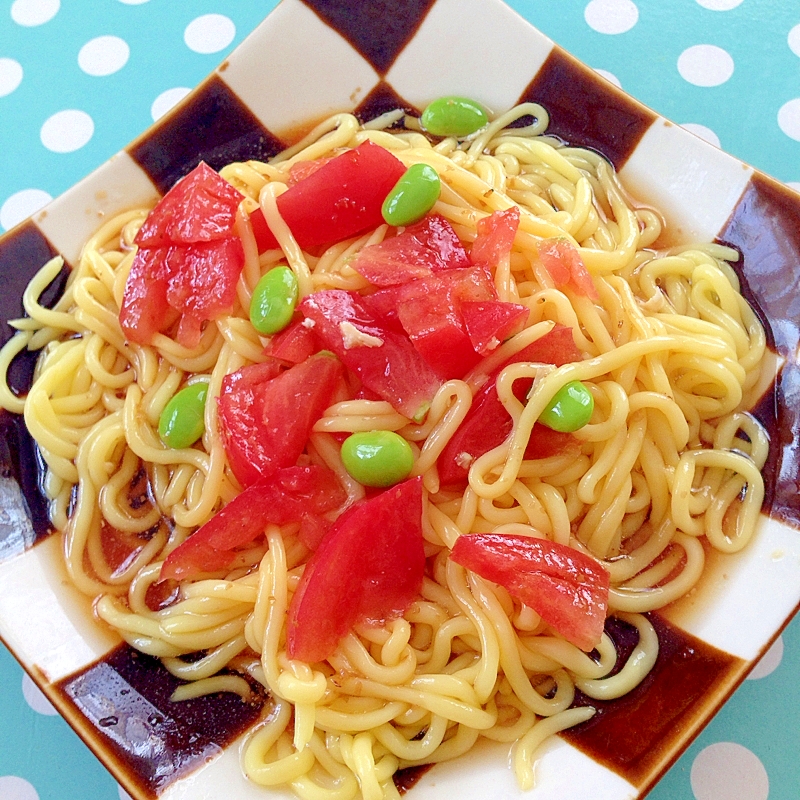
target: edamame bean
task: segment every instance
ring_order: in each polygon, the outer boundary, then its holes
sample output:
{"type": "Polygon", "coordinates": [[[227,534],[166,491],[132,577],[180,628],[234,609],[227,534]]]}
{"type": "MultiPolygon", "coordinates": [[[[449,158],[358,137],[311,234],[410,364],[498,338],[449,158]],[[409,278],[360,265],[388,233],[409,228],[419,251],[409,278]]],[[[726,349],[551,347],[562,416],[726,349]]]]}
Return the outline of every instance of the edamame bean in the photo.
{"type": "Polygon", "coordinates": [[[201,437],[204,431],[204,412],[208,388],[208,383],[204,381],[199,381],[186,387],[175,394],[166,405],[159,419],[158,429],[160,437],[165,444],[174,449],[179,449],[189,447],[201,437]]]}
{"type": "Polygon", "coordinates": [[[593,396],[587,387],[579,381],[573,381],[568,383],[555,394],[548,406],[539,418],[540,422],[554,430],[564,432],[573,432],[581,428],[588,423],[592,416],[594,405],[593,396]]]}
{"type": "Polygon", "coordinates": [[[421,219],[435,204],[441,191],[441,182],[435,169],[428,164],[418,163],[410,166],[387,196],[382,207],[383,218],[389,224],[395,226],[406,226],[421,219]]]}
{"type": "Polygon", "coordinates": [[[388,487],[398,483],[408,477],[413,466],[413,452],[408,442],[395,432],[379,430],[353,433],[342,443],[341,454],[342,462],[350,475],[359,482],[367,486],[376,487],[388,487]]]}
{"type": "Polygon", "coordinates": [[[292,270],[285,266],[279,266],[271,269],[262,276],[254,288],[251,300],[249,313],[251,322],[258,333],[265,335],[275,334],[289,325],[293,316],[298,297],[298,281],[292,270]]]}
{"type": "Polygon", "coordinates": [[[488,115],[485,109],[478,103],[467,98],[455,96],[446,96],[431,102],[422,113],[421,120],[422,127],[428,132],[436,136],[451,136],[462,138],[474,133],[484,127],[488,122],[488,115]]]}

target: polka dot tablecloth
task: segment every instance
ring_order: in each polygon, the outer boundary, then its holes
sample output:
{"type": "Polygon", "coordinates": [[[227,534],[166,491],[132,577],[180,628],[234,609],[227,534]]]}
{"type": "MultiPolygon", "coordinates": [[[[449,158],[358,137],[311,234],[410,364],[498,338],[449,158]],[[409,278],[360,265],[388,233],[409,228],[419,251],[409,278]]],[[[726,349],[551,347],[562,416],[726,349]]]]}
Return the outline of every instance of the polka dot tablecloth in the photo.
{"type": "MultiPolygon", "coordinates": [[[[36,0],[5,0],[0,9],[0,229],[8,230],[103,162],[165,113],[224,58],[276,4],[273,0],[226,2],[219,0],[36,0]]],[[[793,187],[800,188],[800,4],[795,0],[510,0],[510,5],[559,44],[661,114],[793,187]]],[[[800,795],[800,620],[791,623],[747,680],[649,796],[655,800],[788,800],[800,795]]],[[[125,794],[71,731],[5,649],[0,646],[0,800],[125,800],[125,794]]]]}

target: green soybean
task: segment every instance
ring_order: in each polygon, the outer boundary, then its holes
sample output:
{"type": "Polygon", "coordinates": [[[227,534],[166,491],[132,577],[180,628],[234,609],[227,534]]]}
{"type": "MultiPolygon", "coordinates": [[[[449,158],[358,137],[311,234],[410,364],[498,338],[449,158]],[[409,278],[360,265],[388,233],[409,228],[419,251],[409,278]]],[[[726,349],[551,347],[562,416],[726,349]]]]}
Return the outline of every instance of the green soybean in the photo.
{"type": "Polygon", "coordinates": [[[406,226],[421,219],[435,204],[441,192],[441,181],[435,169],[428,164],[418,163],[409,167],[387,196],[382,207],[383,218],[389,224],[395,226],[406,226]]]}
{"type": "Polygon", "coordinates": [[[488,115],[485,109],[478,103],[467,98],[456,96],[446,96],[431,102],[422,113],[421,120],[422,127],[428,132],[435,136],[451,136],[462,138],[474,133],[484,127],[488,122],[488,115]]]}
{"type": "Polygon", "coordinates": [[[298,298],[298,281],[292,270],[285,266],[280,266],[271,269],[262,276],[254,288],[251,300],[249,313],[251,322],[258,333],[268,335],[278,333],[290,324],[298,298]]]}
{"type": "Polygon", "coordinates": [[[350,475],[356,480],[364,485],[374,487],[389,487],[407,478],[412,470],[414,458],[412,450],[408,442],[399,435],[391,431],[379,431],[354,432],[342,443],[341,454],[342,462],[350,475]]]}
{"type": "Polygon", "coordinates": [[[568,383],[555,394],[548,406],[539,418],[540,422],[554,430],[564,432],[573,432],[581,428],[588,423],[592,416],[594,405],[593,396],[587,387],[579,381],[573,381],[568,383]]]}
{"type": "Polygon", "coordinates": [[[208,383],[204,381],[199,381],[188,386],[176,393],[167,404],[160,417],[158,428],[160,437],[165,444],[174,449],[179,449],[189,447],[201,437],[204,431],[204,416],[205,406],[208,390],[208,383]]]}

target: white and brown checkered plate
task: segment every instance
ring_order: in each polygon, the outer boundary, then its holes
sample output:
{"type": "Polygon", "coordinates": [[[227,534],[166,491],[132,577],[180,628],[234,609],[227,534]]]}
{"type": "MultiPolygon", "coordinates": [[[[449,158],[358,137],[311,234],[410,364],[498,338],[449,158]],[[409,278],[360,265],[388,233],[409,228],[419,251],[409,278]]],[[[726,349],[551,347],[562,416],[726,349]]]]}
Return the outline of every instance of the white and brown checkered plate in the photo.
{"type": "MultiPolygon", "coordinates": [[[[719,240],[739,249],[743,290],[767,326],[776,369],[756,413],[771,433],[771,454],[764,471],[768,492],[756,540],[742,555],[713,557],[701,586],[687,599],[653,618],[663,640],[659,661],[645,683],[627,698],[602,705],[593,719],[549,744],[537,765],[531,800],[629,800],[643,797],[731,693],[799,607],[800,599],[800,496],[798,486],[800,411],[799,329],[800,195],[656,115],[575,60],[498,0],[284,0],[253,34],[177,108],[91,175],[0,239],[0,311],[4,320],[22,315],[21,292],[33,273],[55,252],[75,264],[83,242],[107,216],[154,200],[202,159],[217,168],[233,160],[267,159],[291,143],[308,124],[336,111],[354,111],[363,121],[397,106],[416,111],[443,94],[465,94],[498,111],[528,99],[544,104],[551,116],[550,132],[571,143],[595,148],[613,162],[636,199],[662,209],[675,239],[719,240]]],[[[62,566],[60,538],[51,535],[39,488],[36,455],[21,418],[2,412],[0,419],[0,637],[76,731],[134,798],[255,800],[289,795],[253,786],[241,775],[238,742],[259,719],[259,708],[222,694],[173,705],[168,699],[177,681],[154,660],[136,653],[94,622],[89,602],[70,586],[62,566]]],[[[486,745],[458,761],[415,775],[411,795],[418,800],[522,797],[507,766],[506,748],[486,745]]],[[[30,379],[33,359],[20,356],[13,365],[11,379],[22,390],[30,379]]],[[[1,342],[11,333],[4,324],[1,342]]]]}

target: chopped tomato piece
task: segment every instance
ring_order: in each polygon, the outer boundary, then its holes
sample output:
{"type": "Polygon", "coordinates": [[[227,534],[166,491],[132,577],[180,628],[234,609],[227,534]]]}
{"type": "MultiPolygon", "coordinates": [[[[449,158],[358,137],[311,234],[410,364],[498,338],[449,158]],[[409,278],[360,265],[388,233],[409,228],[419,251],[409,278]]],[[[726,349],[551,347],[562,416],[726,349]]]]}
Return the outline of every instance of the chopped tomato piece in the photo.
{"type": "MultiPolygon", "coordinates": [[[[329,160],[290,188],[276,199],[278,210],[300,246],[305,249],[334,243],[376,227],[383,223],[381,209],[384,199],[405,171],[404,165],[386,149],[367,140],[357,147],[329,160]]],[[[278,247],[277,241],[264,220],[263,213],[258,209],[250,217],[259,252],[278,247]]]]}
{"type": "Polygon", "coordinates": [[[506,588],[512,596],[535,610],[544,621],[568,641],[585,651],[590,651],[598,645],[603,631],[608,605],[610,573],[594,559],[573,548],[543,539],[510,534],[478,534],[462,535],[456,542],[451,554],[453,560],[481,576],[506,588]]]}
{"type": "Polygon", "coordinates": [[[277,374],[275,363],[258,364],[245,367],[225,377],[218,401],[220,427],[224,447],[233,473],[244,487],[272,475],[281,468],[294,465],[305,447],[312,427],[337,395],[343,378],[342,364],[331,353],[318,353],[305,361],[277,374]]]}
{"type": "Polygon", "coordinates": [[[418,596],[422,583],[425,565],[422,525],[422,478],[412,478],[352,507],[338,518],[306,565],[299,586],[290,603],[287,626],[287,650],[289,657],[310,663],[322,661],[334,652],[340,640],[357,624],[379,623],[400,616],[418,596]]]}
{"type": "Polygon", "coordinates": [[[300,305],[301,311],[314,325],[313,330],[325,346],[331,349],[359,379],[364,387],[374,392],[407,417],[419,420],[425,415],[441,382],[404,334],[388,327],[372,312],[357,293],[340,290],[321,290],[305,297],[300,305]]]}
{"type": "Polygon", "coordinates": [[[235,188],[204,162],[200,164],[171,188],[150,213],[134,239],[136,244],[150,246],[162,246],[172,244],[192,244],[220,239],[233,235],[236,212],[243,197],[235,188]]]}
{"type": "Polygon", "coordinates": [[[470,253],[473,263],[493,267],[497,265],[511,251],[520,220],[520,212],[518,206],[513,206],[507,210],[497,211],[482,219],[477,224],[477,236],[470,253]]]}
{"type": "Polygon", "coordinates": [[[578,294],[596,301],[599,297],[596,288],[579,252],[570,242],[564,239],[550,239],[540,241],[537,245],[540,259],[559,288],[570,288],[578,294]]]}
{"type": "Polygon", "coordinates": [[[272,337],[265,349],[266,354],[282,361],[296,364],[304,361],[314,353],[320,350],[319,340],[312,328],[304,324],[302,319],[296,319],[285,329],[272,337]]]}
{"type": "Polygon", "coordinates": [[[192,348],[199,341],[203,323],[232,311],[235,299],[235,287],[244,262],[243,247],[234,229],[235,217],[242,195],[202,161],[196,168],[167,192],[147,217],[135,238],[138,248],[130,270],[120,310],[120,324],[127,340],[148,345],[155,333],[166,331],[179,317],[178,342],[192,348]]]}
{"type": "Polygon", "coordinates": [[[332,471],[326,467],[312,465],[304,467],[295,466],[280,469],[269,478],[249,486],[232,500],[173,551],[169,554],[162,567],[160,579],[185,579],[200,573],[216,572],[229,568],[236,557],[236,549],[250,543],[263,533],[267,524],[284,525],[291,522],[303,521],[339,507],[346,501],[347,495],[332,471]]]}
{"type": "Polygon", "coordinates": [[[333,159],[331,157],[324,157],[307,161],[298,161],[290,167],[287,185],[290,187],[309,177],[320,168],[333,159]]]}
{"type": "Polygon", "coordinates": [[[471,266],[470,258],[450,223],[442,215],[432,214],[404,230],[396,236],[361,249],[351,264],[354,269],[376,286],[389,286],[401,284],[448,269],[459,269],[471,266]]]}
{"type": "MultiPolygon", "coordinates": [[[[571,328],[557,325],[553,330],[521,350],[492,373],[489,380],[476,394],[465,418],[445,447],[438,460],[439,479],[443,485],[456,484],[467,479],[469,467],[474,460],[505,441],[513,429],[512,419],[499,399],[495,383],[497,375],[508,364],[528,361],[554,364],[558,366],[581,359],[581,351],[575,346],[571,328]]],[[[533,428],[526,452],[526,458],[541,458],[556,454],[569,447],[577,448],[576,439],[570,434],[553,431],[537,423],[533,428]]],[[[532,384],[532,380],[518,380],[514,386],[515,395],[523,402],[532,384]]]]}
{"type": "Polygon", "coordinates": [[[524,305],[496,300],[484,300],[482,301],[465,301],[461,306],[462,317],[473,348],[481,355],[488,354],[504,341],[524,329],[529,315],[529,309],[524,305]]]}
{"type": "Polygon", "coordinates": [[[452,269],[407,283],[398,290],[397,309],[400,322],[418,351],[438,375],[445,379],[460,378],[481,359],[472,345],[462,317],[462,307],[465,302],[497,299],[497,293],[490,274],[484,267],[471,267],[464,269],[452,269]]]}

